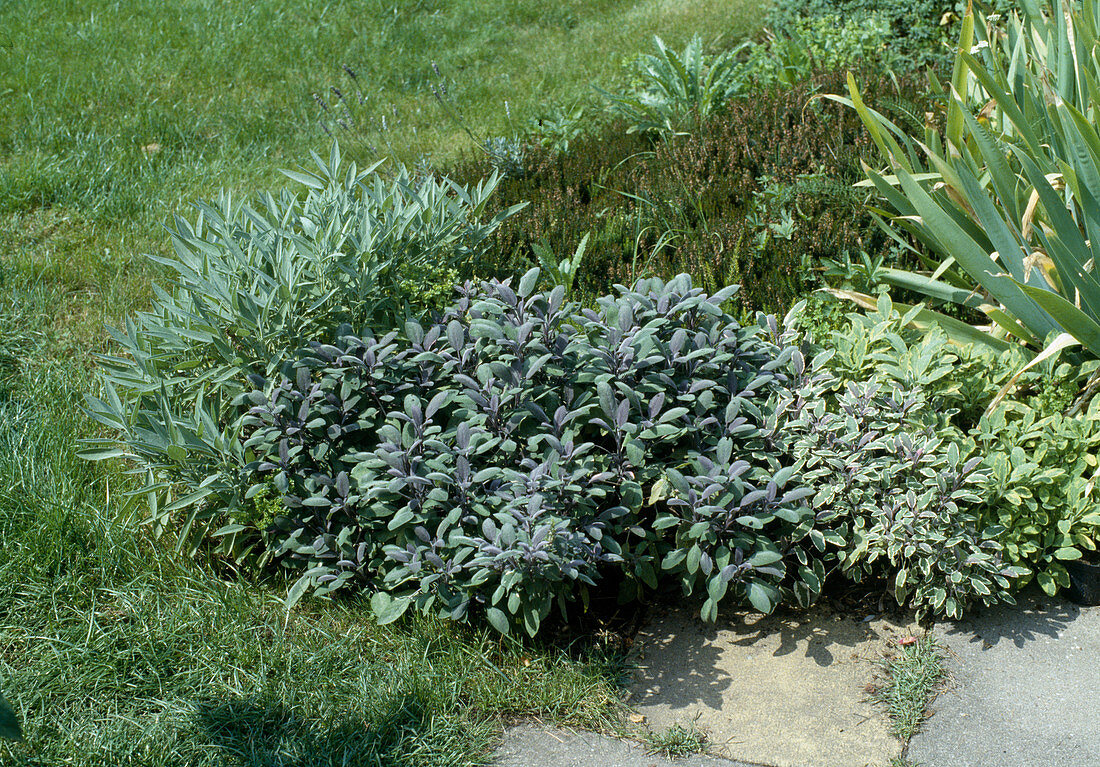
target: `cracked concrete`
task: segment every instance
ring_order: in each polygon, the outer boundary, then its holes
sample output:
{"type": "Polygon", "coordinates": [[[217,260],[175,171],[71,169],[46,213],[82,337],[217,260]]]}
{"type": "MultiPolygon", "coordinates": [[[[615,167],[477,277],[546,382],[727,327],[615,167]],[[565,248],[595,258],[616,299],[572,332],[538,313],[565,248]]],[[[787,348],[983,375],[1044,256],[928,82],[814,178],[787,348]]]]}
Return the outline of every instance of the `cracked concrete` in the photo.
{"type": "MultiPolygon", "coordinates": [[[[647,754],[640,744],[584,733],[527,725],[508,730],[496,764],[505,767],[884,767],[901,754],[902,744],[890,735],[886,713],[868,699],[867,687],[876,679],[877,664],[901,636],[922,633],[909,619],[839,614],[822,605],[807,611],[788,611],[765,617],[748,611],[723,614],[716,625],[703,624],[688,608],[660,611],[636,639],[639,668],[628,701],[657,730],[693,723],[708,734],[712,752],[673,762],[647,754]]],[[[931,767],[1100,767],[1100,607],[1084,608],[1034,592],[1021,598],[1020,605],[975,610],[964,622],[936,624],[933,631],[947,652],[952,682],[931,705],[931,717],[907,747],[908,762],[931,767]]]]}

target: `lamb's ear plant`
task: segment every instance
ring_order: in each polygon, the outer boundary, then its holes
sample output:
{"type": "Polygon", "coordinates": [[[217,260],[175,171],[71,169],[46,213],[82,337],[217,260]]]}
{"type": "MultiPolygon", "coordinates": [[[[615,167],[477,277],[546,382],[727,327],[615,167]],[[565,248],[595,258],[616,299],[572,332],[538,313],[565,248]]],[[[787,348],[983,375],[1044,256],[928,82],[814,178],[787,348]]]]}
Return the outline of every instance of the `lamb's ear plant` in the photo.
{"type": "Polygon", "coordinates": [[[912,136],[865,105],[853,77],[849,76],[849,97],[835,97],[857,110],[878,149],[879,162],[867,169],[868,184],[877,194],[876,210],[887,225],[912,236],[939,261],[930,261],[928,273],[882,270],[887,283],[983,312],[989,319],[988,335],[1049,355],[1078,344],[1088,356],[1100,356],[1100,285],[1093,269],[1100,240],[1100,131],[1094,118],[1100,103],[1100,6],[1094,1],[1054,0],[1053,4],[1029,0],[1005,18],[984,20],[969,9],[963,21],[950,83],[932,82],[947,102],[945,121],[929,120],[922,136],[912,136]]]}
{"type": "Polygon", "coordinates": [[[455,282],[475,269],[480,244],[521,206],[515,206],[489,218],[486,207],[498,181],[495,175],[470,188],[432,177],[415,178],[402,168],[387,177],[374,165],[364,170],[343,163],[335,143],[327,161],[314,154],[315,171],[286,171],[300,189],[262,195],[247,204],[224,193],[215,202],[197,203],[194,221],[177,218],[171,234],[175,255],[153,259],[172,275],[169,286],[156,289],[152,308],[127,319],[124,327],[112,330],[116,352],[102,359],[103,395],[86,399],[89,414],[113,434],[90,442],[84,455],[93,459],[121,457],[130,460],[149,496],[152,522],[161,530],[174,512],[185,512],[180,542],[194,541],[193,531],[204,529],[212,507],[240,508],[240,470],[248,461],[231,401],[247,388],[248,375],[269,376],[309,342],[331,340],[345,322],[358,330],[392,326],[447,303],[455,282]]]}

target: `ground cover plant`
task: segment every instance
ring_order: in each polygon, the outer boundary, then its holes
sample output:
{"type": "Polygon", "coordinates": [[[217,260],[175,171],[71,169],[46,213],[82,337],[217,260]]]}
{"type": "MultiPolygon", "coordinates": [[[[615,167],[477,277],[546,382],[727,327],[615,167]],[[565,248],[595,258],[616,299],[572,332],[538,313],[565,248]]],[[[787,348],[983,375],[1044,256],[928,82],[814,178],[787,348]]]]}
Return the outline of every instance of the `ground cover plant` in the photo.
{"type": "Polygon", "coordinates": [[[948,676],[942,652],[934,637],[927,635],[919,637],[906,637],[907,643],[898,645],[896,652],[882,661],[883,680],[875,686],[873,697],[887,708],[892,724],[892,733],[906,744],[917,733],[928,714],[930,705],[948,676]]]}

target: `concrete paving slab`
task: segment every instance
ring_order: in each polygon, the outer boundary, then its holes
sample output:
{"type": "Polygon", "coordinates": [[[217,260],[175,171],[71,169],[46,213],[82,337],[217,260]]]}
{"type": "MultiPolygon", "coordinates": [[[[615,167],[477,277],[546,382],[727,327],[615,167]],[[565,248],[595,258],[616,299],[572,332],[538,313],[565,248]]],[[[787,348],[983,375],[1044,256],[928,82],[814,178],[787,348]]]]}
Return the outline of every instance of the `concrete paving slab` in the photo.
{"type": "Polygon", "coordinates": [[[932,705],[932,715],[909,745],[909,760],[930,767],[1100,767],[1100,608],[1081,608],[1062,600],[1034,594],[1020,600],[1019,607],[1003,606],[982,610],[956,624],[938,624],[933,631],[948,650],[951,685],[932,705]]]}
{"type": "Polygon", "coordinates": [[[658,615],[636,640],[641,666],[628,702],[658,728],[695,721],[719,753],[730,758],[775,767],[882,767],[901,754],[901,744],[889,732],[889,721],[884,711],[869,700],[866,689],[874,680],[878,662],[894,639],[917,630],[910,619],[885,620],[841,615],[824,606],[767,616],[746,611],[723,614],[716,625],[703,624],[695,613],[685,609],[658,615]]]}
{"type": "Polygon", "coordinates": [[[645,748],[637,743],[589,733],[532,725],[523,725],[506,730],[501,748],[494,762],[494,767],[757,767],[706,755],[693,755],[685,758],[673,760],[647,754],[645,748]]]}

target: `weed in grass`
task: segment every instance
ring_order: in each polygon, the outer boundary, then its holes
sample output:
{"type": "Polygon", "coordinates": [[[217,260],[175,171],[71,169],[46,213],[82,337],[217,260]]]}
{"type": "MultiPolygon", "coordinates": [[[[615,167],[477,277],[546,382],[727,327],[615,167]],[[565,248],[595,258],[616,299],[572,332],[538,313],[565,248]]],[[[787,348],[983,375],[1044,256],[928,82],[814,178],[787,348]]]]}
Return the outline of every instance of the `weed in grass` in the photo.
{"type": "Polygon", "coordinates": [[[706,735],[692,724],[686,727],[677,723],[663,731],[651,731],[646,734],[645,739],[648,753],[660,755],[671,758],[677,758],[704,752],[707,747],[706,735]]]}
{"type": "Polygon", "coordinates": [[[934,637],[927,635],[908,645],[901,645],[897,654],[885,660],[882,665],[884,679],[877,685],[873,695],[874,699],[886,706],[892,723],[890,732],[903,741],[908,741],[919,729],[926,715],[928,706],[945,680],[947,673],[941,651],[934,637]]]}

